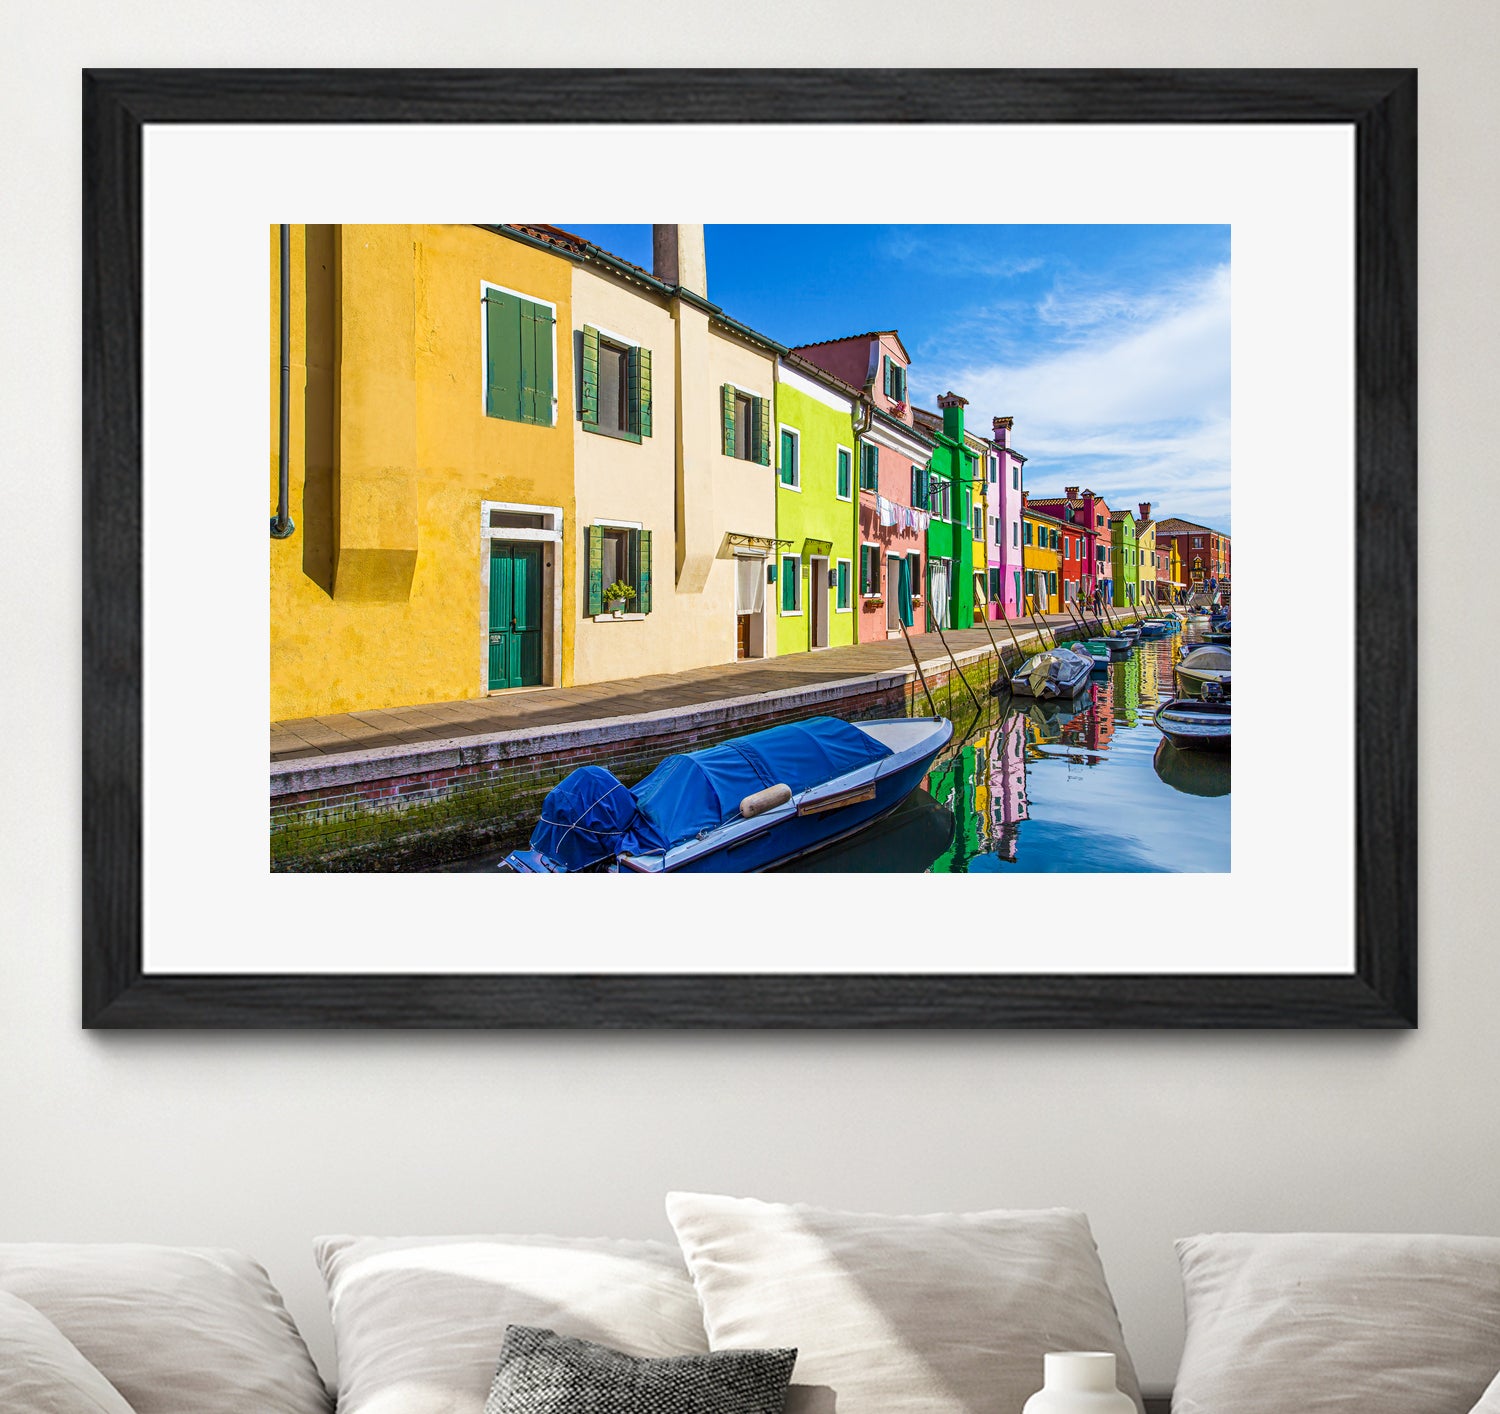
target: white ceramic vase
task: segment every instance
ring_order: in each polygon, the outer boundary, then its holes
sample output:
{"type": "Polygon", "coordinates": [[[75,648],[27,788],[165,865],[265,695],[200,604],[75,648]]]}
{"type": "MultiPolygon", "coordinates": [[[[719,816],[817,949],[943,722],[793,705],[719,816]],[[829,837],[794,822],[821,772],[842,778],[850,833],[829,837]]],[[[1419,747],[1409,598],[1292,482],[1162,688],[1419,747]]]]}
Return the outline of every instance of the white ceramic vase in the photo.
{"type": "Polygon", "coordinates": [[[1046,1353],[1044,1357],[1044,1387],[1026,1402],[1023,1414],[1137,1414],[1137,1407],[1132,1399],[1116,1388],[1116,1356],[1107,1352],[1046,1353]]]}

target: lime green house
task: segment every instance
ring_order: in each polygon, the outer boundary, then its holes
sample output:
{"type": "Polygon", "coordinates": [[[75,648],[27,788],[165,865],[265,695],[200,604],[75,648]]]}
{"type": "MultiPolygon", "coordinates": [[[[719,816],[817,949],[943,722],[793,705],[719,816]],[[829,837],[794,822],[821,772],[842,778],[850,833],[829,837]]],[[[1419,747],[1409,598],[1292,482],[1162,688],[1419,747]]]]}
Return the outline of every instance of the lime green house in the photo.
{"type": "Polygon", "coordinates": [[[853,644],[857,637],[855,608],[856,518],[854,409],[858,395],[854,389],[793,353],[778,359],[775,395],[776,549],[772,571],[777,655],[853,644]]]}
{"type": "Polygon", "coordinates": [[[1117,607],[1134,607],[1139,601],[1139,570],[1137,546],[1136,517],[1129,510],[1111,511],[1110,518],[1111,539],[1116,572],[1114,579],[1113,604],[1117,607]]]}

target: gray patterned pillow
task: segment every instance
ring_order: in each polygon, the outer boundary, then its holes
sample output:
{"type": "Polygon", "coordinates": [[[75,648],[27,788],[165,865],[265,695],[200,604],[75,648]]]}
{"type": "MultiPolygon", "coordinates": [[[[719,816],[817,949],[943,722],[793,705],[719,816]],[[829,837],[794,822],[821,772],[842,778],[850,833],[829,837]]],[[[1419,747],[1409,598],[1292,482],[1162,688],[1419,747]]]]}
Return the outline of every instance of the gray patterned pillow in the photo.
{"type": "Polygon", "coordinates": [[[499,1363],[484,1414],[781,1414],[797,1353],[795,1349],[728,1351],[649,1359],[630,1356],[589,1341],[559,1336],[550,1330],[511,1325],[506,1330],[499,1363]]]}

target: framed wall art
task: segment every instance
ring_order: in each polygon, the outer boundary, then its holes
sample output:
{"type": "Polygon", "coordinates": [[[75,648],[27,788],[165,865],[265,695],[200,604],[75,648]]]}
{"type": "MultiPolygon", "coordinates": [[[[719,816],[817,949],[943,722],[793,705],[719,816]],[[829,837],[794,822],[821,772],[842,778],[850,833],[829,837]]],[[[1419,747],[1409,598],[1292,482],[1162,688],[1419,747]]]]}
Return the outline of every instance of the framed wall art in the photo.
{"type": "Polygon", "coordinates": [[[84,73],[84,1025],[91,1027],[1408,1027],[1416,1026],[1416,79],[1414,71],[179,71],[84,73]]]}

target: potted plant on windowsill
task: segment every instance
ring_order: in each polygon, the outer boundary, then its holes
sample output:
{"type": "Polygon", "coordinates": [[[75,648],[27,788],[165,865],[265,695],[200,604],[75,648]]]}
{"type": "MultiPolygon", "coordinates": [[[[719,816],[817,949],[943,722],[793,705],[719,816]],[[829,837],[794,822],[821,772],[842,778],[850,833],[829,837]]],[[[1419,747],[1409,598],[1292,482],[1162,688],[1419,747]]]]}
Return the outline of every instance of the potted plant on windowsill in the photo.
{"type": "Polygon", "coordinates": [[[871,612],[884,606],[884,599],[882,595],[876,594],[864,597],[862,604],[863,611],[871,612]]]}
{"type": "Polygon", "coordinates": [[[617,617],[623,613],[628,602],[636,598],[636,589],[620,580],[604,588],[603,596],[608,612],[617,617]]]}

